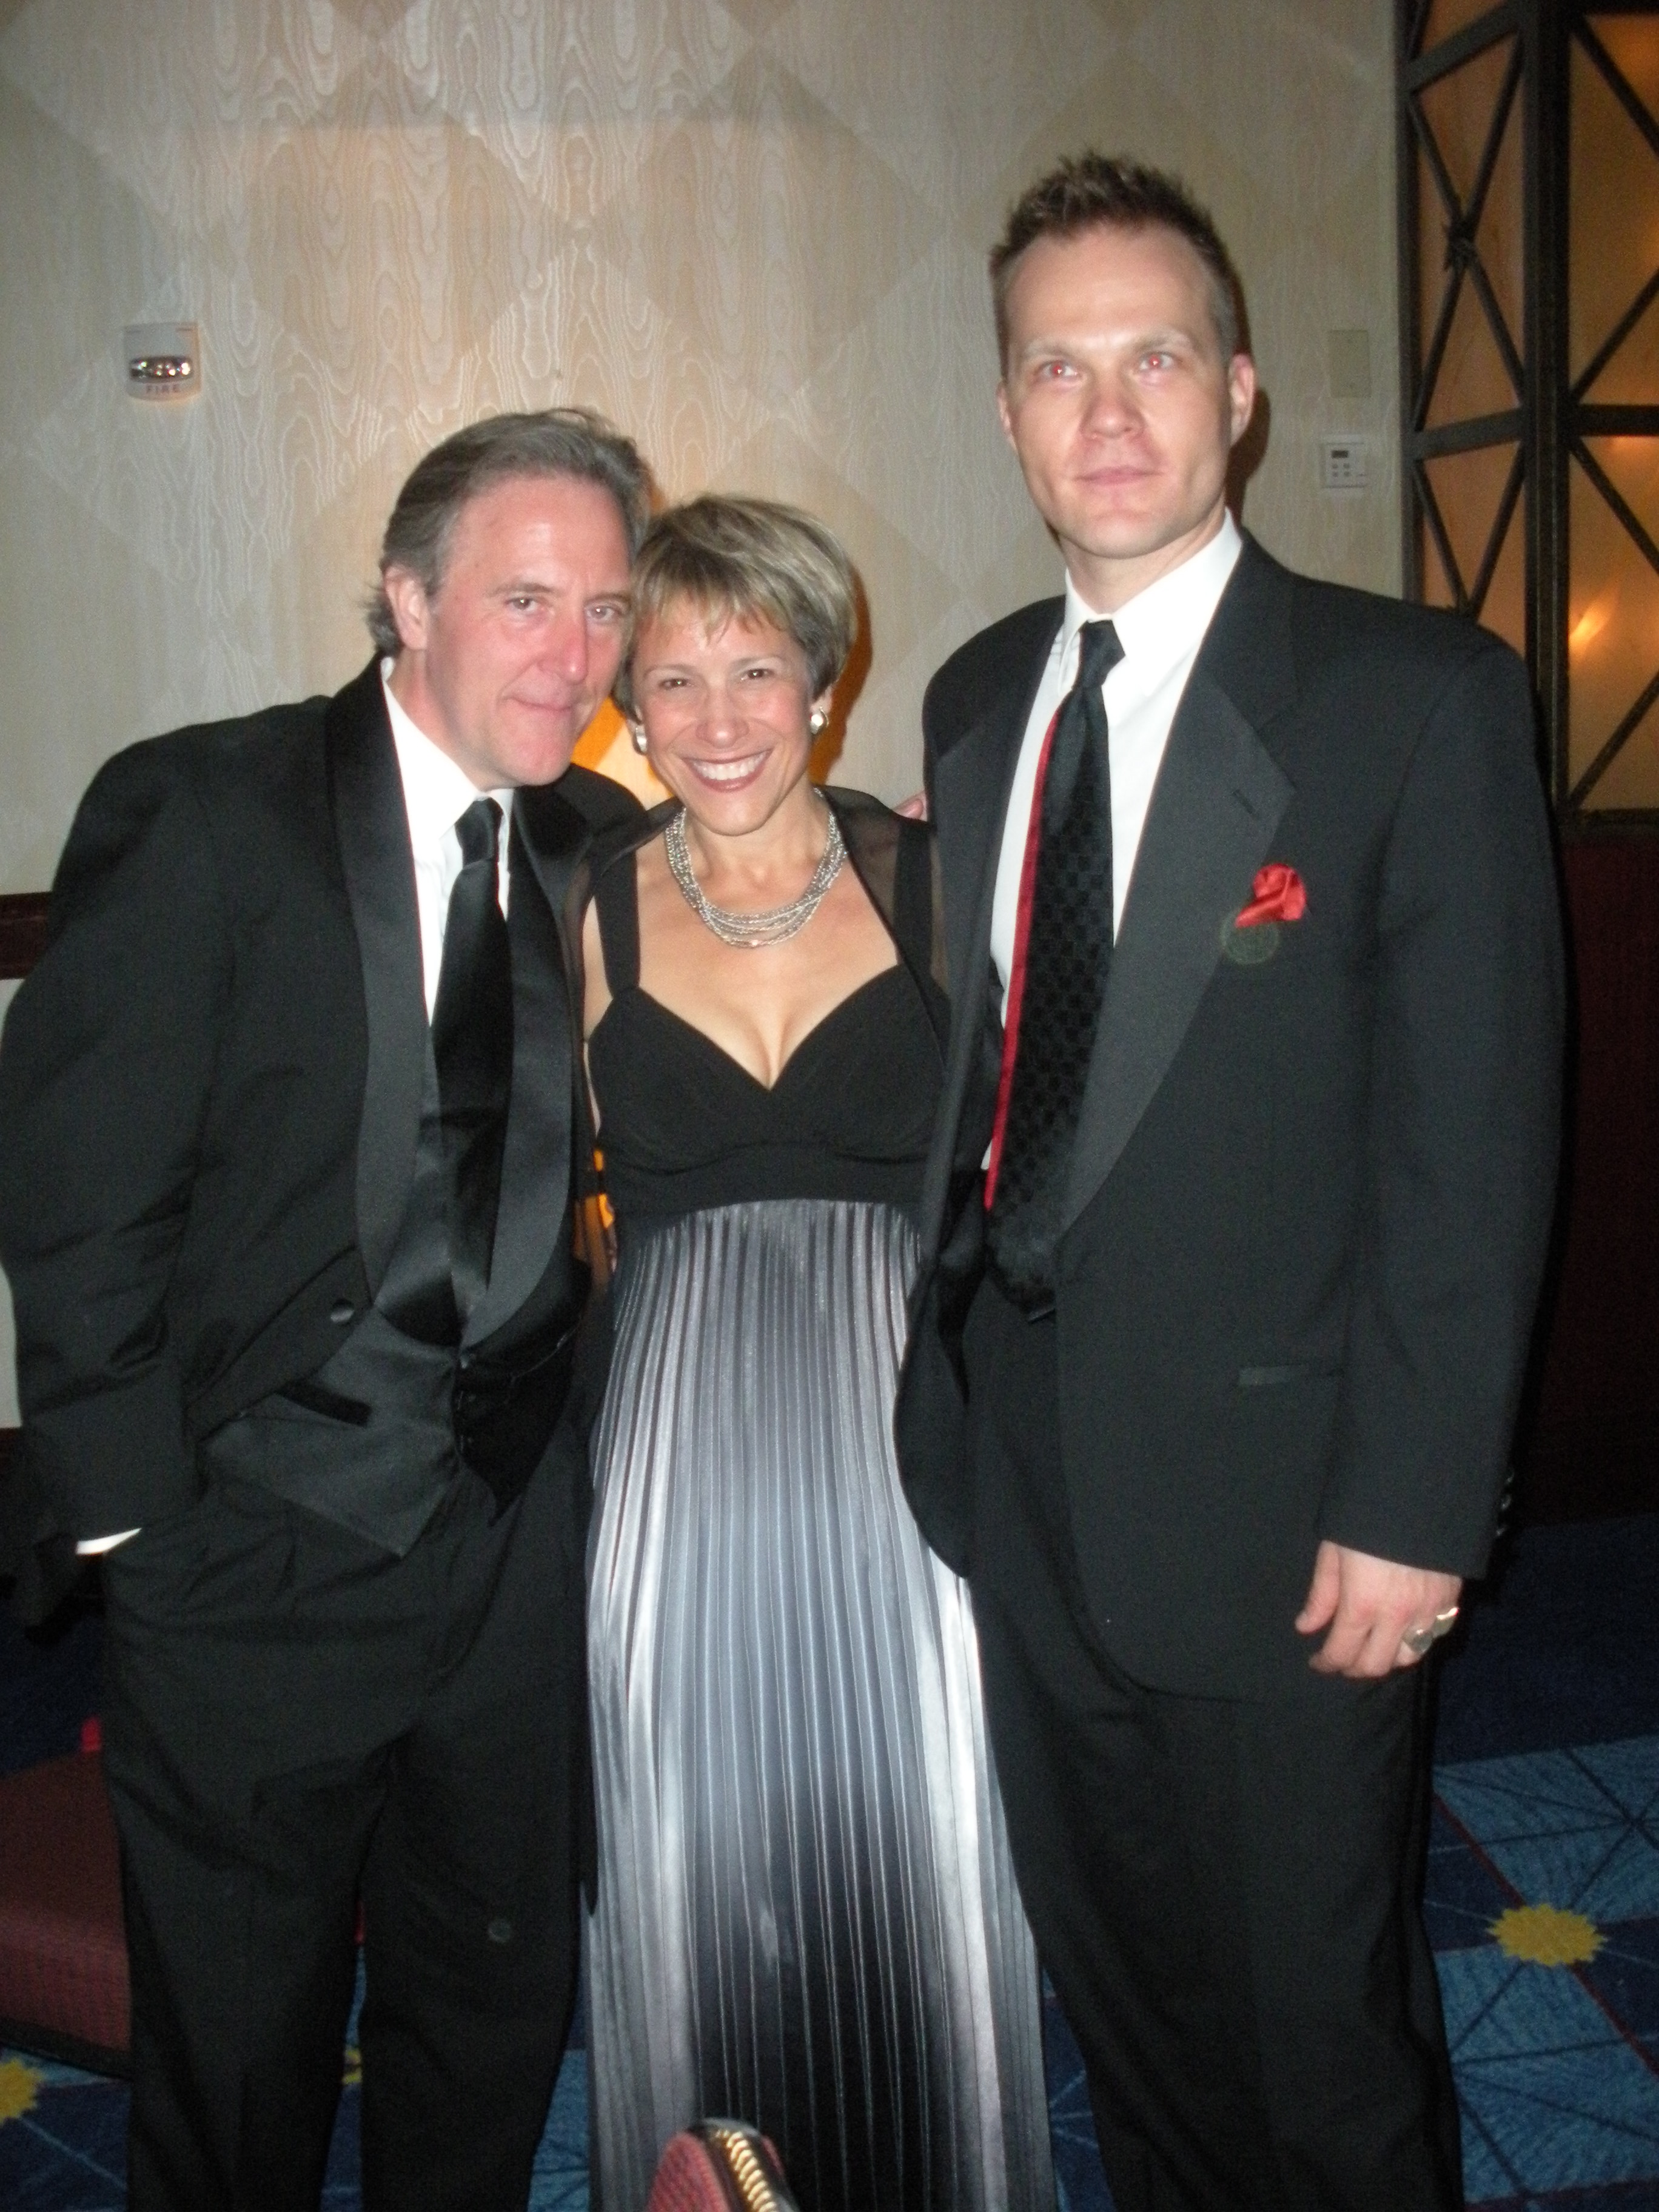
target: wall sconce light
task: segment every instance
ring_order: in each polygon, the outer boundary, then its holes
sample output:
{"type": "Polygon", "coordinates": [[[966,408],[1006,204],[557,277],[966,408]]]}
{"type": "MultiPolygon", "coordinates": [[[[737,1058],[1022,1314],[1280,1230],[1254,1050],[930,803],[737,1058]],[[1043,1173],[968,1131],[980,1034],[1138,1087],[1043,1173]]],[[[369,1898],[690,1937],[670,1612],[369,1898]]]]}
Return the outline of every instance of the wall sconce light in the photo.
{"type": "Polygon", "coordinates": [[[1569,656],[1575,660],[1582,656],[1605,631],[1613,613],[1617,594],[1615,591],[1604,592],[1592,601],[1576,619],[1570,618],[1567,642],[1569,656]]]}
{"type": "Polygon", "coordinates": [[[195,323],[131,325],[124,329],[121,361],[125,387],[131,396],[149,400],[172,400],[194,397],[201,388],[201,354],[199,326],[195,323]]]}

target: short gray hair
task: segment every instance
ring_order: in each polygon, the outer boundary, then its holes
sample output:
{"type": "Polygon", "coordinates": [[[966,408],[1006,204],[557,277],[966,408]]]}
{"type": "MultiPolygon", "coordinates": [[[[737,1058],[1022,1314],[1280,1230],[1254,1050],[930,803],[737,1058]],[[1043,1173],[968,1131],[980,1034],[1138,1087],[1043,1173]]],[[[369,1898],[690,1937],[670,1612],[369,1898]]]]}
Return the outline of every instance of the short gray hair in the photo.
{"type": "MultiPolygon", "coordinates": [[[[707,495],[657,515],[646,534],[634,571],[632,638],[672,607],[689,605],[717,621],[762,617],[792,638],[805,657],[813,697],[830,689],[845,665],[857,630],[857,580],[850,561],[836,538],[817,520],[788,505],[758,498],[707,495]]],[[[615,684],[615,697],[625,714],[635,712],[631,684],[633,641],[615,684]]]]}
{"type": "Polygon", "coordinates": [[[594,483],[615,498],[631,558],[638,553],[649,520],[650,488],[647,471],[634,443],[591,410],[574,407],[488,416],[453,434],[423,456],[404,484],[386,528],[380,559],[381,581],[367,602],[365,615],[374,646],[382,655],[397,655],[402,644],[383,579],[393,566],[410,572],[430,599],[439,591],[457,519],[468,501],[500,482],[521,478],[569,478],[594,483]]]}

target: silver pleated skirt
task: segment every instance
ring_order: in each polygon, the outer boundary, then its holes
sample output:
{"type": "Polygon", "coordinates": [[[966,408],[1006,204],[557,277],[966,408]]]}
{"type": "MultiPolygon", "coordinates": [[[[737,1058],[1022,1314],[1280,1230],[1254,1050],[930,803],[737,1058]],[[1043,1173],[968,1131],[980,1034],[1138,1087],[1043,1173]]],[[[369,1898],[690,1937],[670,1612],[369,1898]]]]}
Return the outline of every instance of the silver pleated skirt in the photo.
{"type": "Polygon", "coordinates": [[[601,1877],[589,1948],[589,2069],[596,2207],[639,2212],[667,2138],[699,2115],[745,2118],[773,2137],[806,2212],[1051,2211],[1053,2200],[1035,1954],[1014,1883],[982,1711],[969,1594],[923,1543],[898,1486],[890,1425],[916,1237],[902,1211],[876,1204],[788,1200],[732,1206],[660,1223],[627,1240],[617,1286],[616,1358],[598,1438],[589,1600],[591,1687],[601,1877]]]}

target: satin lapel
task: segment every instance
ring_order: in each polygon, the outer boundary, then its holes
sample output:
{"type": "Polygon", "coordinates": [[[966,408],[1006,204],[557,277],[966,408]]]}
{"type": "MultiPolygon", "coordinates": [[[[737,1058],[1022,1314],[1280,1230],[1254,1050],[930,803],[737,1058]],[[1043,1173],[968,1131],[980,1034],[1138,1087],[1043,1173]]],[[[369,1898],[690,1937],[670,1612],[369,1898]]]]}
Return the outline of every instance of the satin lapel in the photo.
{"type": "Polygon", "coordinates": [[[508,927],[512,954],[514,1032],[512,1091],[490,1280],[466,1328],[467,1342],[481,1341],[505,1322],[523,1304],[546,1269],[556,1237],[564,1232],[571,1170],[573,1084],[573,1017],[562,921],[571,873],[592,836],[586,819],[549,787],[519,791],[513,806],[508,927]]]}
{"type": "Polygon", "coordinates": [[[374,665],[334,698],[326,714],[325,738],[336,833],[360,952],[368,1021],[368,1057],[357,1154],[356,1201],[358,1243],[370,1287],[377,1292],[406,1208],[417,1139],[428,1029],[413,864],[403,791],[377,668],[374,665]]]}
{"type": "Polygon", "coordinates": [[[988,956],[997,862],[1008,794],[1033,698],[1063,612],[1063,601],[1054,601],[1047,620],[1034,627],[1029,659],[1006,672],[1002,684],[973,724],[939,759],[934,772],[934,800],[945,896],[946,950],[952,994],[961,992],[988,956]]]}
{"type": "MultiPolygon", "coordinates": [[[[1077,1139],[1063,1226],[1076,1219],[1112,1170],[1174,1060],[1220,959],[1223,927],[1244,902],[1293,791],[1236,699],[1243,694],[1262,722],[1292,694],[1288,646],[1280,653],[1270,619],[1254,631],[1231,588],[1205,649],[1201,652],[1176,714],[1140,842],[1110,971],[1077,1139]]],[[[1270,564],[1248,544],[1240,573],[1246,601],[1260,596],[1249,588],[1270,564]]]]}
{"type": "Polygon", "coordinates": [[[941,875],[944,886],[947,967],[953,994],[964,992],[977,964],[988,950],[991,893],[994,884],[994,854],[1018,749],[1018,726],[1012,715],[983,721],[938,763],[934,782],[941,875]]]}
{"type": "Polygon", "coordinates": [[[939,760],[934,774],[934,795],[945,911],[946,953],[951,1001],[957,1010],[944,1082],[940,1128],[950,1133],[951,1145],[935,1146],[949,1175],[963,1097],[980,1041],[978,1020],[987,987],[992,916],[1002,836],[1010,790],[1032,702],[1064,606],[1056,602],[1053,621],[1040,635],[1028,665],[1012,673],[1012,679],[976,723],[939,760]]]}

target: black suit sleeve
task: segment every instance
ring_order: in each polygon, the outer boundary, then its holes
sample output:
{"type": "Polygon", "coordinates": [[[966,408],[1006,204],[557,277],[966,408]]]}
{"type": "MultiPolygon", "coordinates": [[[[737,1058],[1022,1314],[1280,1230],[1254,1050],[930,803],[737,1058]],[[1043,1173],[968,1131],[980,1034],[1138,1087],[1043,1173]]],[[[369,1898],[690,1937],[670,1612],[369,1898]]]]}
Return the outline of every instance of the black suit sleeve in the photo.
{"type": "Polygon", "coordinates": [[[1358,1255],[1336,1449],[1320,1533],[1353,1548],[1415,1565],[1468,1574],[1483,1570],[1505,1467],[1551,1219],[1557,1160],[1565,998],[1558,896],[1542,792],[1534,763],[1532,700],[1515,656],[1495,648],[1474,654],[1449,680],[1421,732],[1386,841],[1378,890],[1366,1210],[1358,1255]]]}
{"type": "Polygon", "coordinates": [[[184,1437],[182,1382],[165,1317],[167,1296],[189,1214],[199,1139],[232,966],[231,939],[206,826],[181,748],[151,743],[118,756],[97,777],[79,810],[53,888],[49,948],[11,1006],[0,1052],[0,1254],[10,1279],[15,1310],[20,1391],[33,1475],[67,1533],[88,1537],[149,1522],[191,1503],[198,1487],[184,1437]]]}

